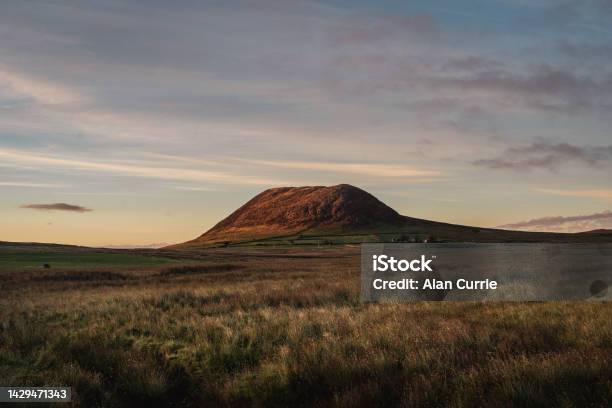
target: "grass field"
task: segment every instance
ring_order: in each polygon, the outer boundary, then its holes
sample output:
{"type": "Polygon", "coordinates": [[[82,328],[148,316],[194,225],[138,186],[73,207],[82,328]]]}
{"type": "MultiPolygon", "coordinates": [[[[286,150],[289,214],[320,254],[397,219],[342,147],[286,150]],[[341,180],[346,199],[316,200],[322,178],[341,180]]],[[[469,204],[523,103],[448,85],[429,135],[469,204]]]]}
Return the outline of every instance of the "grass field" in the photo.
{"type": "MultiPolygon", "coordinates": [[[[0,385],[72,385],[76,406],[436,406],[607,406],[612,399],[612,306],[608,303],[474,303],[428,302],[404,304],[360,304],[358,249],[350,249],[262,251],[217,250],[198,255],[198,260],[165,260],[146,263],[92,263],[82,253],[83,268],[59,266],[48,269],[31,268],[10,260],[0,268],[0,385]]],[[[0,250],[0,263],[7,259],[0,250]]]]}
{"type": "Polygon", "coordinates": [[[178,260],[155,255],[155,253],[120,250],[100,249],[94,249],[82,247],[46,244],[30,244],[8,243],[0,241],[0,270],[15,271],[30,271],[49,268],[58,269],[91,269],[108,267],[119,268],[128,268],[176,263],[178,260]]]}
{"type": "Polygon", "coordinates": [[[122,267],[145,266],[165,264],[172,262],[169,258],[147,256],[116,252],[72,252],[50,251],[10,251],[0,251],[0,268],[12,270],[23,269],[43,269],[45,264],[53,268],[89,269],[103,267],[122,267]]]}

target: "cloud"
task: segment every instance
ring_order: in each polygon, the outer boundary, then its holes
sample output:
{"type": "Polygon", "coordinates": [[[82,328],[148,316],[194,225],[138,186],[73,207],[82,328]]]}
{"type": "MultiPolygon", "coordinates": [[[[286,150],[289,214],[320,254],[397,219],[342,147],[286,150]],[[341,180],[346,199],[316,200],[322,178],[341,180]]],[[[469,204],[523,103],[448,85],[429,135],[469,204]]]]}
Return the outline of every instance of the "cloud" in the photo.
{"type": "Polygon", "coordinates": [[[328,31],[327,36],[335,46],[354,46],[377,45],[384,44],[394,39],[401,38],[402,35],[409,35],[413,38],[418,37],[432,38],[437,37],[440,33],[440,29],[437,22],[432,16],[427,14],[407,15],[378,15],[374,17],[371,14],[364,17],[363,15],[354,15],[353,21],[347,21],[337,26],[332,26],[328,31]]]}
{"type": "MultiPolygon", "coordinates": [[[[377,163],[373,164],[321,162],[229,159],[222,163],[218,161],[210,162],[180,157],[157,155],[156,165],[137,164],[138,160],[134,158],[128,163],[123,161],[100,161],[82,158],[78,160],[58,156],[42,155],[20,150],[0,148],[0,158],[7,162],[22,163],[45,169],[51,167],[66,170],[80,170],[89,172],[114,174],[126,176],[179,181],[204,182],[219,184],[268,186],[289,185],[307,181],[299,177],[295,179],[287,176],[283,179],[253,175],[258,172],[267,173],[278,173],[276,167],[290,170],[315,171],[326,172],[325,179],[309,180],[310,185],[329,181],[331,176],[336,181],[338,176],[350,174],[381,179],[396,178],[409,178],[413,180],[430,181],[444,175],[438,170],[422,169],[404,165],[377,163]],[[189,162],[192,166],[203,165],[217,167],[213,170],[185,166],[189,162]],[[166,164],[160,164],[160,159],[167,159],[166,164]]],[[[197,186],[197,190],[202,191],[205,187],[208,191],[219,190],[215,187],[197,186]]],[[[195,188],[179,188],[190,191],[195,188]]]]}
{"type": "Polygon", "coordinates": [[[287,185],[287,181],[236,174],[219,171],[211,171],[189,168],[158,166],[149,166],[112,162],[104,162],[92,160],[79,160],[60,157],[35,154],[26,151],[7,149],[0,149],[0,158],[19,163],[25,163],[29,165],[39,165],[43,167],[52,167],[71,170],[80,170],[105,173],[112,173],[127,176],[132,176],[168,180],[202,181],[219,182],[241,185],[287,185]]]}
{"type": "Polygon", "coordinates": [[[456,89],[463,92],[478,93],[487,93],[491,96],[496,96],[506,98],[517,97],[532,108],[558,113],[573,114],[591,110],[606,111],[612,110],[612,75],[609,73],[585,75],[579,75],[567,69],[542,65],[534,70],[523,73],[517,73],[505,70],[484,70],[477,69],[467,75],[433,77],[429,81],[432,87],[456,89]]]}
{"type": "Polygon", "coordinates": [[[171,186],[172,189],[181,191],[202,192],[217,192],[221,191],[220,189],[216,188],[209,187],[195,186],[182,186],[178,185],[180,186],[171,186]]]}
{"type": "Polygon", "coordinates": [[[546,194],[571,197],[584,197],[597,199],[612,200],[612,189],[587,189],[565,190],[552,189],[540,188],[536,188],[535,191],[546,194]]]}
{"type": "Polygon", "coordinates": [[[20,206],[20,208],[29,209],[48,211],[56,211],[78,212],[80,213],[93,211],[91,209],[81,206],[63,203],[54,203],[52,204],[24,204],[20,206]]]}
{"type": "Polygon", "coordinates": [[[410,166],[391,164],[346,163],[293,161],[248,160],[249,163],[261,165],[288,169],[309,170],[356,174],[376,177],[411,178],[422,177],[433,178],[442,176],[442,172],[435,170],[423,169],[415,168],[410,166]]]}
{"type": "Polygon", "coordinates": [[[451,58],[442,66],[442,69],[455,72],[460,71],[466,71],[471,72],[481,70],[489,70],[498,68],[502,65],[500,61],[473,55],[470,56],[451,58]]]}
{"type": "Polygon", "coordinates": [[[534,169],[541,169],[556,170],[561,166],[571,162],[583,164],[592,167],[597,167],[608,163],[612,161],[612,145],[600,147],[591,147],[579,146],[566,143],[552,143],[544,141],[540,141],[527,145],[509,148],[497,157],[490,159],[480,159],[472,162],[474,165],[494,169],[507,169],[521,171],[526,171],[534,169]]]}
{"type": "Polygon", "coordinates": [[[552,216],[533,219],[499,226],[498,228],[516,230],[538,231],[561,232],[577,232],[588,231],[598,229],[608,229],[612,228],[612,211],[607,210],[603,212],[585,215],[569,216],[552,216]]]}
{"type": "Polygon", "coordinates": [[[561,41],[558,46],[560,52],[564,55],[571,58],[584,61],[585,60],[595,61],[602,60],[610,60],[612,57],[612,42],[589,43],[583,42],[579,42],[561,41]]]}
{"type": "MultiPolygon", "coordinates": [[[[571,103],[575,109],[586,109],[600,99],[569,98],[542,93],[526,93],[537,83],[550,82],[554,72],[604,85],[607,67],[593,75],[572,73],[573,67],[556,66],[523,73],[522,61],[513,54],[487,48],[482,43],[466,41],[445,18],[437,20],[424,11],[350,7],[324,5],[317,2],[299,2],[291,6],[259,10],[251,6],[230,7],[191,4],[180,8],[160,3],[120,5],[116,7],[93,6],[85,10],[58,2],[29,10],[19,5],[8,5],[0,19],[7,35],[7,55],[3,68],[13,88],[44,106],[44,116],[36,111],[33,120],[14,120],[21,127],[45,125],[44,135],[52,141],[57,133],[83,134],[84,140],[114,138],[117,144],[141,139],[173,147],[184,141],[193,149],[222,149],[228,140],[258,139],[258,146],[277,146],[290,139],[307,139],[309,134],[341,129],[333,135],[353,143],[350,136],[377,123],[385,123],[379,134],[384,138],[388,130],[409,132],[419,124],[406,114],[416,114],[422,122],[435,122],[455,133],[473,134],[475,124],[493,122],[494,118],[476,121],[462,112],[479,108],[493,110],[508,102],[511,95],[524,95],[532,106],[547,110],[564,109],[569,101],[589,103],[571,103]],[[456,101],[441,112],[424,117],[412,102],[433,97],[456,101]],[[364,89],[364,98],[350,97],[346,88],[364,89]],[[56,101],[79,101],[68,108],[56,101]],[[27,28],[32,34],[10,34],[27,28]],[[449,33],[456,42],[447,44],[449,33]],[[454,114],[460,118],[443,119],[454,114]],[[328,86],[330,81],[341,86],[328,86]],[[381,96],[382,101],[370,97],[381,96]]],[[[546,55],[537,54],[538,60],[546,61],[546,55]]],[[[526,104],[513,104],[522,109],[526,104]]]]}
{"type": "Polygon", "coordinates": [[[6,84],[16,93],[27,96],[35,100],[39,103],[46,105],[58,105],[82,102],[84,99],[81,94],[64,86],[61,86],[54,83],[10,70],[5,67],[0,66],[0,84],[6,84]]]}
{"type": "Polygon", "coordinates": [[[4,186],[7,187],[14,187],[35,188],[60,188],[65,186],[61,184],[43,183],[23,182],[15,181],[0,182],[0,187],[4,186]]]}

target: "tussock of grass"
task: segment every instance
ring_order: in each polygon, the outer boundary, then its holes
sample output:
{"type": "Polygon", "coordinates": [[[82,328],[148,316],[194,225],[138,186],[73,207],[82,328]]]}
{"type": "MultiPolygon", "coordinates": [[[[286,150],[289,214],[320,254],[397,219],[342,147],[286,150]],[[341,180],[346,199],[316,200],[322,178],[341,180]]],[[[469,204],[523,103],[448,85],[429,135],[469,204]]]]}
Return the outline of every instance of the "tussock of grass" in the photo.
{"type": "Polygon", "coordinates": [[[237,260],[228,256],[233,261],[210,266],[182,266],[170,274],[167,269],[120,270],[127,278],[115,286],[104,280],[89,281],[86,287],[74,286],[72,281],[39,281],[12,275],[10,287],[0,300],[0,385],[73,385],[76,406],[422,406],[605,406],[612,398],[612,306],[606,303],[461,303],[359,304],[358,258],[237,260]]]}

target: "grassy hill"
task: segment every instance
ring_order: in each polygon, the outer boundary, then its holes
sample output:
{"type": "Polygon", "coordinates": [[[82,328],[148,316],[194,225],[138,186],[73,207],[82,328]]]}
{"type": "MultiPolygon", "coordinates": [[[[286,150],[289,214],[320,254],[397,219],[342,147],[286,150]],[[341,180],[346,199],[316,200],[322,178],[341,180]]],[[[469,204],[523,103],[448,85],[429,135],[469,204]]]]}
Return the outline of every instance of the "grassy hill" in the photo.
{"type": "Polygon", "coordinates": [[[612,232],[590,233],[551,233],[514,231],[447,224],[422,220],[419,222],[408,223],[403,226],[395,226],[383,225],[364,228],[330,228],[306,230],[295,234],[259,237],[246,234],[238,236],[232,236],[233,240],[216,241],[212,242],[195,240],[169,247],[170,249],[187,250],[193,250],[218,247],[251,247],[306,246],[357,245],[362,243],[393,242],[417,243],[424,242],[479,242],[484,243],[501,242],[519,242],[580,243],[607,243],[612,242],[612,232]]]}
{"type": "Polygon", "coordinates": [[[343,184],[329,187],[289,187],[270,189],[259,194],[196,239],[167,248],[184,250],[214,247],[256,246],[316,246],[340,244],[357,244],[367,242],[552,242],[558,243],[571,242],[612,242],[612,231],[603,230],[585,234],[542,233],[504,230],[451,224],[403,216],[368,193],[353,186],[343,184]]]}

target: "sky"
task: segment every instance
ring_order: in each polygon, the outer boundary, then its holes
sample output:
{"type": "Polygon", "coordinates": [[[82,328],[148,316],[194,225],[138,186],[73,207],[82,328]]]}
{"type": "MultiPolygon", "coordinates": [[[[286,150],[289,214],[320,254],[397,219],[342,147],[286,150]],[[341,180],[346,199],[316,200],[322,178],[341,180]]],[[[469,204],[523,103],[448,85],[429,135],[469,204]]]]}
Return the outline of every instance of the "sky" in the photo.
{"type": "Polygon", "coordinates": [[[404,215],[468,225],[568,232],[612,227],[612,25],[612,0],[354,1],[93,1],[89,2],[5,0],[0,13],[0,240],[54,242],[88,245],[145,245],[182,242],[196,237],[259,192],[270,187],[349,183],[367,190],[404,215]]]}

